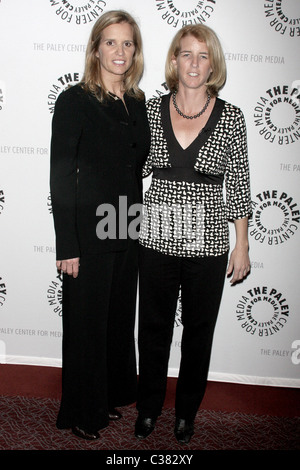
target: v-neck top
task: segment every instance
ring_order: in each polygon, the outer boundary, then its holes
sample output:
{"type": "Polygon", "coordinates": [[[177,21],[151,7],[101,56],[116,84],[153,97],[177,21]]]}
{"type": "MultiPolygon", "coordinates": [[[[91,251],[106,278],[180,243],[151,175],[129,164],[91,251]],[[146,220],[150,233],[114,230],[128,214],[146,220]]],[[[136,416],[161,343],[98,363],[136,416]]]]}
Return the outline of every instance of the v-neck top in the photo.
{"type": "Polygon", "coordinates": [[[178,141],[173,130],[169,108],[171,95],[164,95],[161,102],[161,116],[162,124],[168,147],[170,156],[171,167],[166,169],[156,168],[153,171],[153,178],[166,179],[170,181],[184,181],[192,183],[199,183],[222,184],[224,175],[215,175],[205,174],[201,172],[196,172],[194,168],[199,150],[205,143],[214,129],[221,115],[224,105],[224,101],[217,98],[208,120],[205,126],[187,148],[183,148],[178,141]]]}
{"type": "Polygon", "coordinates": [[[180,145],[173,131],[169,108],[170,94],[148,100],[146,106],[151,135],[150,152],[143,169],[143,175],[147,176],[153,173],[151,184],[144,196],[144,216],[142,221],[139,240],[141,245],[168,255],[190,257],[217,256],[225,253],[229,248],[229,221],[246,217],[251,214],[251,202],[246,127],[243,114],[239,108],[227,102],[217,98],[207,124],[193,142],[184,150],[180,145]]]}

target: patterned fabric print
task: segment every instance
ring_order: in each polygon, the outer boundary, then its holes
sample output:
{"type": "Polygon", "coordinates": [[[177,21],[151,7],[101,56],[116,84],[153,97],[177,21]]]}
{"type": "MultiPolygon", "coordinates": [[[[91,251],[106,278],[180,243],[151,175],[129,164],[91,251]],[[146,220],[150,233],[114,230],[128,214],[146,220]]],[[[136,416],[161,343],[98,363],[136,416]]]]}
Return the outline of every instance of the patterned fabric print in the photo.
{"type": "Polygon", "coordinates": [[[144,246],[171,255],[192,257],[193,256],[212,256],[223,253],[229,249],[228,225],[224,217],[225,211],[224,203],[219,204],[222,199],[222,186],[188,183],[153,179],[150,187],[144,196],[144,214],[140,234],[140,243],[144,246]]]}
{"type": "MultiPolygon", "coordinates": [[[[219,175],[225,174],[226,206],[223,197],[223,188],[219,185],[201,184],[154,179],[145,195],[144,204],[144,218],[141,229],[140,238],[140,243],[145,246],[167,254],[179,256],[216,256],[225,253],[229,248],[229,233],[228,220],[234,220],[251,215],[251,204],[247,148],[246,127],[242,112],[234,106],[225,102],[224,108],[217,124],[204,144],[199,150],[194,167],[195,171],[208,174],[219,175]],[[190,233],[186,233],[187,223],[190,219],[193,224],[190,233]],[[178,218],[182,216],[183,228],[178,218]]],[[[159,168],[171,167],[166,139],[163,130],[160,111],[161,103],[161,98],[154,98],[147,101],[147,110],[151,133],[151,144],[150,153],[143,170],[144,177],[149,175],[154,167],[159,168]]]]}
{"type": "Polygon", "coordinates": [[[171,167],[169,160],[169,156],[167,142],[164,136],[162,124],[161,119],[160,107],[161,103],[161,99],[154,98],[149,100],[146,104],[149,123],[151,134],[151,143],[150,148],[149,155],[145,164],[143,168],[143,177],[148,176],[152,171],[152,166],[160,168],[164,168],[171,167]]]}

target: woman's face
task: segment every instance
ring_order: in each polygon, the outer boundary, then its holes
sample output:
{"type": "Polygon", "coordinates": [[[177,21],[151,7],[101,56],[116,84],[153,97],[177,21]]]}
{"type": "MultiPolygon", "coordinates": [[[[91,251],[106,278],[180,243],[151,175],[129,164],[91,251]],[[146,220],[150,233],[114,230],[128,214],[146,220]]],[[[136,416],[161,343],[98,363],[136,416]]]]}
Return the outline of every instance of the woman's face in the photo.
{"type": "Polygon", "coordinates": [[[102,37],[96,55],[100,62],[102,76],[104,83],[113,81],[120,80],[128,69],[131,67],[135,50],[133,35],[133,30],[130,24],[126,23],[121,23],[117,24],[113,24],[105,28],[102,33],[102,37]]]}
{"type": "Polygon", "coordinates": [[[187,35],[181,39],[179,52],[177,58],[173,57],[173,64],[177,70],[179,85],[183,86],[187,88],[192,88],[196,89],[202,87],[207,82],[212,70],[208,50],[206,43],[198,41],[193,35],[187,35]]]}

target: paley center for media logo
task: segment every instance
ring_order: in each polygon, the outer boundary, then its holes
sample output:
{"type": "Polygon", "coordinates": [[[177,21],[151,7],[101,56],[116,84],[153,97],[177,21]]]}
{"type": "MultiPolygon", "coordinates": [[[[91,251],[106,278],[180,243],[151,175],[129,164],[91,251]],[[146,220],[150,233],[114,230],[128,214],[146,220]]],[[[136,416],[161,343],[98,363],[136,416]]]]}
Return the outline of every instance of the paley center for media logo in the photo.
{"type": "Polygon", "coordinates": [[[4,304],[6,300],[7,292],[6,285],[2,277],[0,275],[0,306],[1,308],[4,304]]]}
{"type": "Polygon", "coordinates": [[[295,236],[298,232],[300,221],[300,211],[297,201],[288,192],[275,189],[267,189],[257,194],[255,198],[252,202],[253,215],[249,222],[249,233],[250,237],[260,244],[264,244],[270,246],[275,246],[283,244],[295,236]]]}
{"type": "Polygon", "coordinates": [[[300,134],[299,130],[300,124],[300,96],[299,81],[294,81],[292,86],[284,85],[277,85],[270,88],[258,99],[254,109],[254,123],[258,130],[259,135],[266,141],[272,143],[282,146],[291,144],[300,140],[300,134]]]}
{"type": "Polygon", "coordinates": [[[0,79],[0,111],[2,111],[4,107],[4,103],[5,97],[4,99],[5,93],[5,85],[4,81],[1,81],[0,79]]]}
{"type": "Polygon", "coordinates": [[[48,287],[47,292],[47,297],[48,303],[51,308],[55,314],[61,317],[62,315],[62,274],[58,273],[55,279],[51,281],[51,282],[48,287]]]}
{"type": "Polygon", "coordinates": [[[248,290],[239,300],[236,306],[236,317],[242,329],[248,334],[264,338],[269,337],[281,332],[286,325],[290,317],[290,310],[289,305],[285,296],[282,292],[275,287],[263,286],[257,286],[248,290]]]}
{"type": "Polygon", "coordinates": [[[270,27],[279,34],[295,38],[300,36],[300,19],[299,12],[300,14],[299,4],[298,0],[291,0],[287,1],[277,0],[272,0],[264,3],[264,8],[265,16],[269,22],[270,27]]]}
{"type": "Polygon", "coordinates": [[[83,0],[79,2],[78,0],[50,0],[50,6],[53,7],[54,11],[58,18],[59,18],[66,23],[70,23],[78,25],[84,25],[92,22],[96,20],[103,13],[108,1],[100,0],[83,0]]]}
{"type": "Polygon", "coordinates": [[[214,12],[216,4],[216,0],[201,0],[203,1],[195,0],[155,0],[155,5],[157,10],[161,15],[162,20],[168,25],[173,28],[177,28],[179,29],[187,25],[193,24],[204,23],[208,22],[214,12]]]}
{"type": "Polygon", "coordinates": [[[0,189],[0,216],[4,210],[5,204],[5,197],[4,190],[2,189],[0,189]]]}
{"type": "Polygon", "coordinates": [[[51,214],[53,214],[52,203],[51,193],[49,193],[49,195],[47,197],[47,207],[49,214],[53,215],[51,214]]]}
{"type": "Polygon", "coordinates": [[[48,108],[50,113],[53,114],[54,112],[55,104],[58,97],[61,92],[77,84],[80,80],[80,76],[78,72],[71,73],[66,73],[57,78],[56,82],[52,84],[48,94],[47,101],[48,108]]]}

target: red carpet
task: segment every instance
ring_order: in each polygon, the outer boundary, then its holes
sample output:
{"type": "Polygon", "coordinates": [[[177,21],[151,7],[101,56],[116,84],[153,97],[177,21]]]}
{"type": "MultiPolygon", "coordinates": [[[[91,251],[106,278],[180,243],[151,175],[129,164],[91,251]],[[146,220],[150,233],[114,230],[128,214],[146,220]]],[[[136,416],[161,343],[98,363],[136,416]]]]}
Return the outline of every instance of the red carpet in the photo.
{"type": "Polygon", "coordinates": [[[169,379],[168,390],[164,411],[157,423],[155,430],[146,440],[137,441],[133,433],[136,411],[134,406],[121,408],[123,419],[117,422],[112,422],[109,427],[101,432],[101,437],[98,441],[90,442],[77,438],[69,431],[56,430],[55,422],[59,404],[61,370],[55,368],[7,365],[0,365],[0,450],[99,450],[114,451],[115,456],[124,449],[134,455],[131,451],[176,451],[186,455],[194,455],[195,451],[206,450],[300,450],[300,390],[258,386],[209,382],[204,400],[195,422],[195,434],[188,446],[180,446],[173,436],[174,414],[173,408],[176,379],[169,379]]]}

